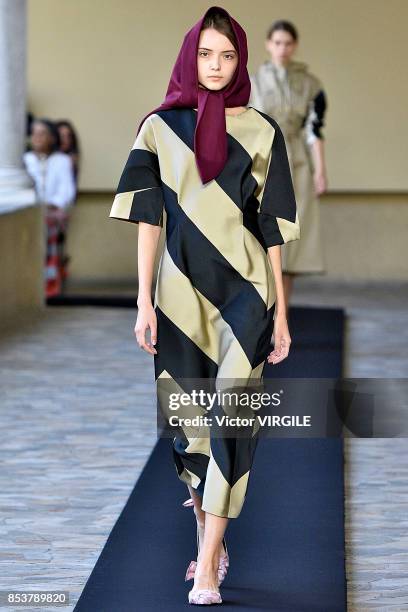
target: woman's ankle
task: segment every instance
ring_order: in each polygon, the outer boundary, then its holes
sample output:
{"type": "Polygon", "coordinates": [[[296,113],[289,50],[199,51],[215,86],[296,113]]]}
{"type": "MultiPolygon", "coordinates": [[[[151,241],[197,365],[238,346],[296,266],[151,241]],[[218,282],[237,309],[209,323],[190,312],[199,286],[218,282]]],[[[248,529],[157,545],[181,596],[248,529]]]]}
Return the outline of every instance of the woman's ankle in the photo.
{"type": "Polygon", "coordinates": [[[200,566],[202,570],[206,573],[210,572],[211,573],[218,571],[219,561],[219,556],[218,551],[212,555],[208,555],[203,549],[200,555],[200,566]]]}
{"type": "Polygon", "coordinates": [[[198,559],[198,562],[195,574],[195,584],[202,584],[211,585],[211,588],[215,588],[218,584],[218,561],[212,560],[210,561],[198,559]]]}

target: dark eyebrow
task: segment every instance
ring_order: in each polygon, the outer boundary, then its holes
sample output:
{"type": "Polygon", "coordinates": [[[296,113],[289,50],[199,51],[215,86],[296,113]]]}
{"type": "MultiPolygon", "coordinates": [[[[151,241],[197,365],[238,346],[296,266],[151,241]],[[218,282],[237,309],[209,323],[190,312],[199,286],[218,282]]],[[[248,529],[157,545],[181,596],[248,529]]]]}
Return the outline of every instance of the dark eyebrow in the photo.
{"type": "MultiPolygon", "coordinates": [[[[221,52],[223,53],[227,53],[225,52],[232,53],[230,52],[236,53],[235,49],[231,49],[229,50],[225,50],[221,52]]],[[[200,49],[208,51],[212,51],[212,49],[210,49],[203,47],[199,47],[199,49],[200,49]]]]}

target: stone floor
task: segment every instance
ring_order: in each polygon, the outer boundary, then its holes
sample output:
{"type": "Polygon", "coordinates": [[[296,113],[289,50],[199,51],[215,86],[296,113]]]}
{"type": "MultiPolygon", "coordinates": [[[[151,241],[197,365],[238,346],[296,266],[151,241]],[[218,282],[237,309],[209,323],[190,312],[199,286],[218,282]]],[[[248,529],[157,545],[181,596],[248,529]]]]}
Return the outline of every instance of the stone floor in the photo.
{"type": "MultiPolygon", "coordinates": [[[[0,589],[32,589],[65,590],[70,592],[70,606],[62,609],[72,609],[120,512],[127,500],[156,440],[153,364],[153,359],[138,348],[133,333],[135,310],[87,307],[48,307],[45,314],[4,333],[0,340],[1,426],[4,433],[0,454],[0,533],[2,544],[0,559],[0,589]]],[[[408,610],[408,445],[406,439],[346,439],[346,540],[349,610],[353,612],[369,610],[408,610]]],[[[408,340],[406,305],[408,286],[392,284],[378,286],[303,280],[296,283],[292,304],[344,306],[347,312],[345,376],[350,377],[406,378],[408,374],[406,351],[408,340]]],[[[27,610],[53,609],[32,607],[27,610]]]]}
{"type": "MultiPolygon", "coordinates": [[[[346,568],[348,583],[348,608],[350,612],[362,612],[367,610],[388,611],[408,611],[408,442],[406,438],[376,438],[372,439],[345,439],[346,568]]],[[[407,321],[408,285],[389,283],[380,285],[353,283],[331,283],[302,280],[295,289],[293,303],[314,305],[343,306],[347,314],[345,346],[346,354],[344,376],[356,378],[408,378],[408,359],[407,355],[408,335],[407,321]]]]}

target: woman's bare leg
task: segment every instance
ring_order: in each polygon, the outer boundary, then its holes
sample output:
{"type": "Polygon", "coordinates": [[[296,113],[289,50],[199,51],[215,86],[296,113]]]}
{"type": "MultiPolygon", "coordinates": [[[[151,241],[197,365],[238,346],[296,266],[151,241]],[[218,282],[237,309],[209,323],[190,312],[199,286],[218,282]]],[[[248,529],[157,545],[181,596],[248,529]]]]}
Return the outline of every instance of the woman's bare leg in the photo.
{"type": "MultiPolygon", "coordinates": [[[[206,514],[201,508],[202,499],[200,495],[196,492],[194,488],[187,484],[189,490],[190,496],[194,503],[194,511],[196,518],[199,534],[200,550],[201,552],[204,540],[205,524],[206,514]]],[[[219,554],[220,556],[224,553],[224,548],[221,541],[219,548],[219,554]]]]}
{"type": "Polygon", "coordinates": [[[209,589],[219,591],[218,582],[218,570],[220,554],[220,548],[222,551],[222,542],[229,519],[226,517],[217,516],[205,511],[205,529],[203,545],[201,547],[194,579],[194,590],[199,589],[209,589]]]}
{"type": "Polygon", "coordinates": [[[220,556],[224,551],[222,542],[228,522],[228,518],[221,517],[205,512],[201,508],[202,498],[198,495],[193,487],[187,485],[192,499],[194,503],[194,510],[197,522],[199,534],[200,548],[199,554],[197,558],[197,568],[195,572],[194,589],[198,589],[209,588],[213,590],[218,590],[218,569],[220,556]]]}
{"type": "Polygon", "coordinates": [[[194,488],[187,484],[190,493],[190,497],[191,497],[194,503],[194,512],[196,517],[199,535],[200,549],[201,550],[203,543],[204,538],[205,520],[205,512],[201,508],[201,504],[202,500],[199,494],[198,495],[194,488]]]}

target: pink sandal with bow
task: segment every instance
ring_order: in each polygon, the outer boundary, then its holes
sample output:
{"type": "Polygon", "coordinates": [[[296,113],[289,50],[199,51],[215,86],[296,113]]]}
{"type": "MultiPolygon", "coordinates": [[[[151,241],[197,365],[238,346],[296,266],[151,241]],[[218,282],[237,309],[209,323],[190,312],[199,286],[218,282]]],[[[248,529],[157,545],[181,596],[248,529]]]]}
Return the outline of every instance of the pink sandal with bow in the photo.
{"type": "MultiPolygon", "coordinates": [[[[220,586],[225,578],[227,574],[229,566],[229,556],[225,539],[225,536],[222,541],[225,552],[220,557],[219,565],[218,570],[218,585],[220,586]]],[[[197,565],[197,561],[192,560],[189,565],[187,569],[185,577],[185,581],[187,581],[194,578],[195,573],[197,565]]],[[[191,498],[182,503],[184,507],[193,507],[194,503],[191,498]]],[[[197,529],[197,552],[199,552],[199,537],[198,526],[197,529]]],[[[216,601],[213,603],[222,603],[217,601],[216,601]]]]}

